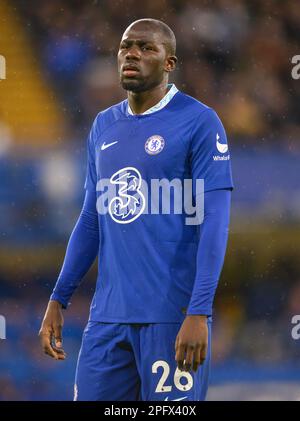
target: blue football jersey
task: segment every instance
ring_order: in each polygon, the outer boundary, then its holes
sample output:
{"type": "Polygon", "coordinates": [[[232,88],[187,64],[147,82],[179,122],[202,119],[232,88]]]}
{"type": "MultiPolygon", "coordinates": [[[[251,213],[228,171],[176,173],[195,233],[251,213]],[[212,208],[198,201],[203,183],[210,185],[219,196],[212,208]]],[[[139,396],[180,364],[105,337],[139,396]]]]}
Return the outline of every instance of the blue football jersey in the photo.
{"type": "MultiPolygon", "coordinates": [[[[229,151],[225,132],[222,124],[215,111],[193,98],[179,91],[173,92],[170,100],[144,114],[133,115],[126,100],[99,113],[94,122],[88,140],[88,164],[85,189],[97,191],[97,204],[99,223],[99,255],[97,284],[90,311],[90,321],[125,323],[156,323],[182,322],[189,303],[195,279],[199,226],[186,224],[186,213],[175,212],[171,204],[170,212],[162,212],[160,203],[152,203],[152,180],[175,180],[179,181],[192,180],[192,186],[199,179],[204,179],[204,191],[233,188],[229,151]]],[[[175,198],[172,190],[170,198],[175,198]]]]}

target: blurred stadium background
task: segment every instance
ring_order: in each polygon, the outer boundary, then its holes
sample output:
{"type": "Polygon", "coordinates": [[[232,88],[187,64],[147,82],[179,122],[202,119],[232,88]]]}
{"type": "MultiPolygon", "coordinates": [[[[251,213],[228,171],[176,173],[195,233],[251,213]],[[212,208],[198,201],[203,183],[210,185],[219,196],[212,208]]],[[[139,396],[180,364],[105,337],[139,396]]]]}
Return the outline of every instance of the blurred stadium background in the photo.
{"type": "Polygon", "coordinates": [[[214,321],[213,362],[209,400],[300,400],[300,342],[291,338],[292,316],[300,313],[300,120],[299,116],[300,82],[291,77],[291,58],[300,52],[300,9],[298,1],[218,0],[212,1],[184,0],[92,0],[0,0],[0,54],[6,58],[6,79],[0,83],[0,312],[7,320],[7,340],[0,340],[0,400],[64,400],[72,398],[74,371],[83,328],[86,322],[95,280],[95,267],[90,271],[65,314],[64,340],[69,359],[63,363],[56,363],[42,354],[37,335],[48,298],[61,266],[68,238],[81,206],[86,159],[86,137],[92,121],[98,111],[125,98],[118,84],[115,57],[121,35],[128,24],[140,17],[154,17],[166,21],[177,34],[179,65],[173,79],[178,87],[215,108],[223,120],[230,140],[235,183],[231,230],[226,261],[216,299],[214,321]]]}

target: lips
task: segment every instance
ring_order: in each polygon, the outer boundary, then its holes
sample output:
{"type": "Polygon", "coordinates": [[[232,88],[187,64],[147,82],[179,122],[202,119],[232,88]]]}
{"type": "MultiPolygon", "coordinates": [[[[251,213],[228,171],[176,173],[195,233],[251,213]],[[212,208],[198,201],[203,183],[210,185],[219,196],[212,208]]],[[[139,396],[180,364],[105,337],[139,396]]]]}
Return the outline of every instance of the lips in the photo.
{"type": "Polygon", "coordinates": [[[123,66],[122,73],[126,76],[130,76],[128,77],[135,76],[139,71],[139,70],[138,66],[132,64],[128,64],[123,66]]]}

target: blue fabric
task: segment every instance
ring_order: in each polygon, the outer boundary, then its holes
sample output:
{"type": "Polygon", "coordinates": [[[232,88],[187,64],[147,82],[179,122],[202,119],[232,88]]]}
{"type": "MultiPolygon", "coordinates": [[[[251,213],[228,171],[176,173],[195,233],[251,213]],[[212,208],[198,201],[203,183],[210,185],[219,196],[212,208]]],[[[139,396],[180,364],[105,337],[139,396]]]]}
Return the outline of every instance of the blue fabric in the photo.
{"type": "Polygon", "coordinates": [[[96,209],[96,194],[87,190],[85,196],[82,210],[70,238],[66,252],[64,262],[55,287],[50,299],[58,301],[66,308],[73,293],[80,283],[82,279],[94,261],[99,249],[99,236],[98,217],[96,209]]]}
{"type": "MultiPolygon", "coordinates": [[[[94,192],[93,208],[97,199],[99,240],[99,253],[97,286],[91,306],[90,321],[118,323],[165,323],[182,322],[187,310],[192,314],[211,314],[212,301],[225,253],[228,224],[230,192],[221,192],[233,188],[230,159],[225,131],[216,113],[206,105],[178,91],[168,104],[161,110],[145,115],[129,115],[127,109],[127,100],[100,113],[95,120],[88,139],[88,163],[85,187],[89,193],[94,192]],[[203,178],[207,201],[204,225],[186,225],[186,212],[176,213],[172,210],[167,214],[150,212],[151,192],[142,191],[138,184],[144,182],[149,186],[154,179],[178,180],[183,184],[185,179],[192,179],[193,197],[197,198],[196,181],[203,178]],[[124,205],[124,185],[128,202],[143,210],[143,202],[147,203],[148,212],[144,211],[133,217],[128,204],[124,205]],[[115,191],[112,198],[107,193],[107,187],[103,184],[105,180],[115,191]],[[108,205],[109,212],[103,213],[98,210],[108,205]],[[131,197],[132,186],[138,200],[131,197]],[[214,194],[206,194],[216,190],[217,199],[213,200],[214,194]],[[155,142],[159,147],[154,154],[155,142]],[[213,251],[207,251],[207,247],[214,247],[213,251]],[[129,189],[129,178],[132,182],[129,189]]],[[[65,262],[53,296],[66,304],[73,291],[95,256],[95,236],[89,238],[90,230],[77,228],[71,239],[65,262]],[[84,245],[86,237],[90,245],[84,245]]],[[[96,216],[93,212],[93,230],[96,226],[96,216]]],[[[171,202],[175,193],[171,191],[171,202]]]]}
{"type": "Polygon", "coordinates": [[[200,236],[197,254],[197,267],[194,286],[191,299],[188,308],[187,314],[191,315],[195,314],[212,315],[213,300],[222,268],[225,255],[229,228],[230,214],[231,190],[216,190],[214,191],[206,192],[204,196],[204,221],[200,228],[200,236]]]}
{"type": "Polygon", "coordinates": [[[176,337],[180,328],[180,323],[150,324],[119,324],[95,322],[89,322],[84,332],[82,344],[78,359],[75,382],[75,400],[92,401],[153,401],[176,400],[189,401],[204,400],[207,392],[211,357],[211,321],[209,317],[208,322],[209,339],[207,356],[203,365],[199,367],[196,373],[192,372],[188,374],[176,370],[176,366],[174,346],[176,337]],[[163,374],[167,375],[160,388],[159,383],[163,374]]]}

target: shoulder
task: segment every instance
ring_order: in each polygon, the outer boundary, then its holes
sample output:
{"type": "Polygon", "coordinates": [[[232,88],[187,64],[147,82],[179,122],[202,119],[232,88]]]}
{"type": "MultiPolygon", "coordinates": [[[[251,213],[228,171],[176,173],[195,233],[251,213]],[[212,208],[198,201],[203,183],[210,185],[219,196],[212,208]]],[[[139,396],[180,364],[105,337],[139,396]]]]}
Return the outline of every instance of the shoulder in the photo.
{"type": "Polygon", "coordinates": [[[208,147],[215,147],[216,139],[222,138],[227,143],[227,136],[223,124],[216,111],[211,107],[198,100],[197,99],[185,94],[181,94],[181,103],[186,117],[184,119],[189,121],[190,134],[189,139],[192,145],[201,145],[205,143],[208,147]]]}
{"type": "Polygon", "coordinates": [[[209,106],[197,99],[180,91],[179,90],[177,100],[177,105],[178,111],[183,114],[183,117],[187,120],[189,120],[191,125],[194,126],[205,123],[210,123],[215,121],[220,120],[216,112],[213,108],[209,106]]]}
{"type": "Polygon", "coordinates": [[[127,100],[124,100],[107,108],[99,112],[96,116],[94,120],[93,127],[98,133],[102,132],[108,127],[113,124],[118,120],[125,118],[126,108],[127,104],[127,100]]]}
{"type": "Polygon", "coordinates": [[[212,108],[195,98],[181,91],[179,91],[177,97],[178,95],[178,104],[185,110],[189,112],[193,115],[198,115],[208,110],[212,110],[212,108]]]}

